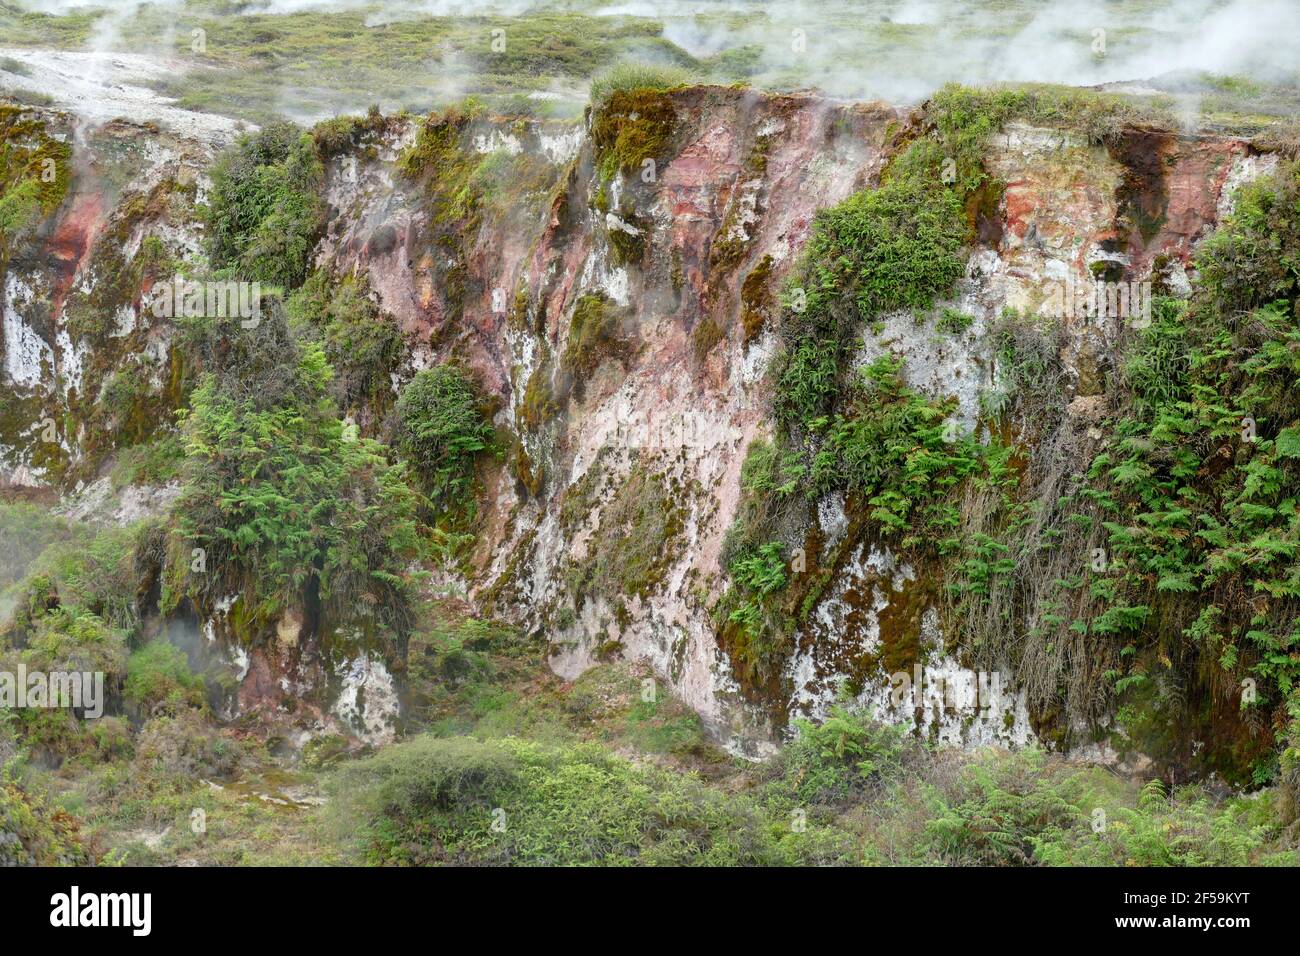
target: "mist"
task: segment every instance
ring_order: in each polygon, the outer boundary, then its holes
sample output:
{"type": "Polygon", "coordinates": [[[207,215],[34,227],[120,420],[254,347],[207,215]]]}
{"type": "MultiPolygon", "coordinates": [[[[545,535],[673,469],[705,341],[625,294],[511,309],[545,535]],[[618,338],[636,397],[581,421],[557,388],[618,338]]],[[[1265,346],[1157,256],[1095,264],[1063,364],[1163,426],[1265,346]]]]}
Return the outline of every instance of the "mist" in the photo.
{"type": "MultiPolygon", "coordinates": [[[[973,85],[1037,82],[1082,86],[1119,83],[1144,84],[1177,74],[1234,75],[1272,84],[1295,85],[1300,71],[1300,0],[1171,0],[1135,3],[1116,0],[859,0],[624,0],[583,2],[548,0],[390,0],[264,0],[243,5],[225,16],[343,12],[362,13],[366,27],[426,17],[516,17],[565,12],[618,20],[641,18],[659,22],[670,45],[635,55],[672,61],[675,54],[707,81],[745,80],[765,89],[815,88],[837,98],[916,103],[949,81],[973,85]]],[[[214,15],[212,5],[189,6],[182,0],[137,0],[108,4],[91,0],[18,0],[19,8],[59,15],[103,8],[85,48],[93,52],[150,53],[129,30],[131,20],[138,10],[175,11],[177,20],[214,15]]],[[[474,92],[476,76],[472,62],[448,55],[431,70],[411,77],[412,97],[474,92]]],[[[286,85],[285,106],[300,96],[286,85]]]]}

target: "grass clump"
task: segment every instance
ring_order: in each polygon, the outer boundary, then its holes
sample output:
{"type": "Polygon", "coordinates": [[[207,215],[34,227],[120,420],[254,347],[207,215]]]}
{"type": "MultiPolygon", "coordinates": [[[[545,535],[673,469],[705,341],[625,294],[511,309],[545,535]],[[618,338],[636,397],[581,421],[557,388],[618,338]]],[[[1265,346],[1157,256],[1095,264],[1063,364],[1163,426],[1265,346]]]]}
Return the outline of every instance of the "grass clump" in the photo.
{"type": "Polygon", "coordinates": [[[604,103],[614,92],[628,92],[638,90],[668,90],[687,85],[692,82],[692,72],[680,66],[626,61],[596,75],[591,82],[591,102],[598,105],[604,103]]]}

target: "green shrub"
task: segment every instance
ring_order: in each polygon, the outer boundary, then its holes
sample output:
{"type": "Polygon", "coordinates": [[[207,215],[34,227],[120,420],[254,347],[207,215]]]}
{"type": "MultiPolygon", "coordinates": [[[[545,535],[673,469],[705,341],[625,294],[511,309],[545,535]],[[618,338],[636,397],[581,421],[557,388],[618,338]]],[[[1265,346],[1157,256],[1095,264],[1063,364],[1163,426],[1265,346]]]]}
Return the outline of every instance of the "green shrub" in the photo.
{"type": "Polygon", "coordinates": [[[7,779],[0,778],[0,867],[17,866],[87,866],[94,862],[75,818],[64,811],[51,807],[44,798],[7,779]]]}
{"type": "Polygon", "coordinates": [[[917,751],[917,745],[908,742],[906,726],[878,724],[864,713],[844,707],[835,707],[821,724],[800,718],[794,722],[797,733],[775,759],[773,771],[780,775],[777,782],[769,786],[769,798],[783,806],[787,804],[843,806],[870,793],[880,793],[884,785],[901,770],[909,753],[917,751]]]}
{"type": "Polygon", "coordinates": [[[182,418],[186,452],[185,487],[176,505],[175,549],[163,610],[170,610],[183,595],[202,596],[207,604],[233,592],[248,599],[244,612],[246,620],[269,620],[286,607],[301,606],[314,594],[331,622],[350,621],[370,631],[375,624],[403,630],[408,614],[407,566],[417,550],[414,491],[408,486],[404,465],[389,465],[382,446],[368,439],[357,439],[346,432],[327,393],[331,370],[318,344],[304,345],[277,404],[264,405],[255,394],[232,393],[219,374],[205,374],[182,418]],[[190,574],[192,548],[205,548],[206,574],[190,574]]]}
{"type": "Polygon", "coordinates": [[[458,366],[448,364],[420,371],[403,390],[397,404],[397,444],[427,490],[431,502],[439,509],[466,505],[477,455],[491,447],[494,433],[482,394],[474,381],[458,366]]]}
{"type": "Polygon", "coordinates": [[[1041,751],[1030,750],[1012,754],[991,752],[975,756],[942,789],[929,785],[923,832],[913,836],[924,860],[948,865],[1241,866],[1265,861],[1268,843],[1279,835],[1279,822],[1274,805],[1275,793],[1217,801],[1195,786],[1168,792],[1160,780],[1152,780],[1134,797],[1104,770],[1051,763],[1041,751]]]}
{"type": "Polygon", "coordinates": [[[167,805],[165,797],[186,794],[204,785],[203,781],[229,777],[238,769],[245,757],[244,746],[209,724],[197,710],[187,708],[174,714],[156,716],[143,725],[137,738],[136,751],[123,797],[127,800],[142,803],[146,817],[169,820],[175,808],[167,805]]]}
{"type": "MultiPolygon", "coordinates": [[[[84,525],[68,525],[69,540],[56,541],[33,562],[19,592],[21,604],[34,608],[37,603],[46,606],[59,605],[89,611],[114,627],[131,630],[138,624],[139,614],[135,599],[136,578],[133,558],[137,533],[136,529],[115,526],[91,527],[84,525]]],[[[31,615],[21,609],[14,619],[15,630],[22,632],[31,615]]]]}
{"type": "Polygon", "coordinates": [[[419,737],[341,770],[332,785],[340,800],[334,812],[362,819],[367,852],[373,862],[415,865],[446,863],[544,865],[769,865],[783,863],[844,863],[857,857],[850,840],[814,827],[790,841],[747,799],[710,790],[692,778],[651,767],[640,768],[593,745],[550,747],[511,738],[500,740],[419,737]]]}
{"type": "Polygon", "coordinates": [[[854,350],[855,335],[862,323],[882,313],[905,308],[928,309],[936,297],[948,293],[965,268],[961,251],[966,231],[963,209],[955,194],[943,186],[929,163],[917,163],[876,189],[860,191],[835,207],[818,212],[801,266],[788,282],[781,328],[787,350],[778,367],[777,416],[782,425],[806,427],[830,410],[842,387],[842,367],[854,350]]]}
{"type": "Polygon", "coordinates": [[[66,520],[39,506],[21,502],[0,502],[0,590],[20,579],[34,560],[50,545],[71,538],[75,533],[66,520]]]}
{"type": "Polygon", "coordinates": [[[241,281],[266,282],[287,289],[295,288],[306,278],[310,267],[310,255],[324,227],[324,204],[320,197],[325,175],[309,136],[290,123],[275,123],[242,137],[218,159],[212,170],[212,187],[206,216],[212,265],[229,270],[241,281]]]}
{"type": "Polygon", "coordinates": [[[402,356],[403,340],[395,320],[382,314],[370,297],[369,283],[364,276],[347,275],[336,279],[324,270],[317,270],[287,301],[285,306],[293,326],[307,338],[320,338],[327,358],[336,373],[332,388],[342,407],[350,408],[367,401],[379,409],[385,408],[392,388],[391,377],[402,356]]]}
{"type": "Polygon", "coordinates": [[[202,677],[191,672],[186,655],[182,650],[162,640],[154,640],[132,653],[128,661],[124,695],[126,702],[138,714],[155,714],[161,709],[173,712],[186,707],[202,707],[204,700],[204,685],[202,677]]]}
{"type": "Polygon", "coordinates": [[[97,721],[84,719],[85,706],[96,702],[101,711],[113,709],[118,702],[127,658],[125,633],[109,626],[94,613],[74,606],[47,606],[51,592],[42,589],[40,580],[32,582],[30,594],[37,599],[20,612],[19,631],[11,629],[0,638],[0,669],[15,674],[20,661],[28,673],[67,673],[103,675],[103,697],[97,702],[83,699],[83,707],[31,707],[16,709],[13,728],[24,747],[56,762],[95,749],[96,744],[90,730],[97,721]],[[21,641],[16,648],[13,643],[21,632],[21,641]]]}

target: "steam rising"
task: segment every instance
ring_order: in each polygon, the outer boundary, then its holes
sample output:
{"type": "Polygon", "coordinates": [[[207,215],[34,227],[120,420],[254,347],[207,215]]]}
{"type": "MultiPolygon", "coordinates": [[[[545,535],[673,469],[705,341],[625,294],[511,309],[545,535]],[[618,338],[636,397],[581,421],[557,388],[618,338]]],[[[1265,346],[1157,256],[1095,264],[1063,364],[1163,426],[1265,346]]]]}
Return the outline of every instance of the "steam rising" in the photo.
{"type": "MultiPolygon", "coordinates": [[[[223,16],[345,12],[363,14],[366,27],[433,17],[494,25],[537,14],[575,14],[619,20],[642,18],[660,23],[665,43],[635,54],[694,67],[702,79],[729,82],[743,78],[766,89],[818,88],[835,97],[917,103],[944,83],[1042,82],[1086,86],[1110,83],[1144,83],[1174,74],[1230,75],[1291,86],[1300,78],[1300,0],[664,0],[390,0],[254,0],[223,16]]],[[[176,35],[183,43],[193,20],[214,16],[212,5],[175,0],[16,0],[18,7],[58,15],[101,10],[86,46],[89,51],[165,55],[165,49],[142,49],[130,21],[140,12],[175,14],[176,35]]],[[[477,91],[475,64],[447,49],[431,55],[432,68],[410,77],[410,104],[427,103],[429,97],[477,91]]],[[[286,85],[282,91],[284,112],[305,120],[303,89],[286,85]]],[[[329,113],[338,107],[323,78],[318,100],[329,113]]],[[[572,96],[572,77],[552,77],[552,87],[572,96]]],[[[151,43],[170,48],[174,38],[153,36],[151,43]]],[[[557,31],[582,28],[556,17],[557,31]]],[[[290,33],[283,53],[294,55],[290,33]]]]}

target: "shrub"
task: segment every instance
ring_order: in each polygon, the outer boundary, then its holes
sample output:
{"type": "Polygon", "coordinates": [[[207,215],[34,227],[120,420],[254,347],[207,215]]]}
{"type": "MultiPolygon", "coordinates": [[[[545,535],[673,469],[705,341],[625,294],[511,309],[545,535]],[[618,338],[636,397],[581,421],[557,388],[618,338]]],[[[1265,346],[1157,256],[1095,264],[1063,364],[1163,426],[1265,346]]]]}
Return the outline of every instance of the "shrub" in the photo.
{"type": "Polygon", "coordinates": [[[745,865],[802,862],[846,862],[857,855],[850,841],[812,827],[807,843],[781,841],[755,805],[744,798],[707,790],[697,780],[650,767],[642,768],[591,745],[550,747],[511,738],[501,740],[419,737],[341,770],[332,782],[338,815],[360,819],[368,853],[373,862],[408,864],[461,863],[513,863],[525,865],[745,865]]]}
{"type": "Polygon", "coordinates": [[[475,457],[492,445],[493,429],[478,387],[463,370],[453,364],[420,371],[403,390],[397,404],[397,441],[399,447],[428,492],[430,500],[440,509],[454,504],[464,506],[471,485],[475,457]]]}
{"type": "Polygon", "coordinates": [[[0,554],[0,590],[20,579],[34,560],[51,544],[74,537],[74,531],[65,520],[54,515],[44,508],[21,502],[0,502],[0,542],[4,542],[0,554]]]}
{"type": "Polygon", "coordinates": [[[854,349],[854,337],[862,322],[882,313],[905,308],[928,309],[935,298],[948,292],[963,272],[964,213],[955,193],[943,187],[928,164],[918,162],[906,175],[896,175],[878,189],[859,192],[837,206],[818,212],[801,267],[787,284],[787,300],[781,327],[787,350],[778,368],[777,415],[783,425],[808,427],[811,421],[829,411],[841,388],[841,367],[854,349]]]}
{"type": "Polygon", "coordinates": [[[17,866],[87,866],[93,863],[92,855],[81,835],[77,820],[65,811],[50,807],[44,798],[7,779],[0,778],[0,867],[17,866]]]}
{"type": "Polygon", "coordinates": [[[133,562],[136,533],[135,529],[112,526],[91,529],[84,525],[71,525],[67,527],[69,540],[56,541],[31,564],[28,576],[22,585],[20,603],[26,607],[18,611],[13,622],[15,633],[24,633],[34,613],[46,607],[61,605],[90,612],[112,626],[130,630],[139,622],[134,592],[136,583],[133,562]]]}
{"type": "Polygon", "coordinates": [[[234,773],[244,758],[244,746],[207,723],[198,710],[187,709],[174,714],[157,716],[148,721],[139,732],[128,791],[134,798],[148,800],[187,792],[200,785],[203,779],[224,778],[234,773]]]}
{"type": "Polygon", "coordinates": [[[350,621],[368,630],[377,624],[402,630],[406,625],[408,602],[406,567],[416,552],[415,495],[407,483],[404,465],[389,465],[381,445],[347,435],[327,392],[331,370],[318,344],[305,344],[279,402],[265,407],[254,396],[232,395],[217,376],[208,373],[192,395],[191,406],[182,416],[186,453],[185,488],[175,507],[177,518],[174,558],[163,610],[170,610],[183,595],[202,596],[208,603],[233,592],[248,598],[245,620],[271,619],[286,607],[300,606],[315,594],[331,622],[350,621]],[[206,548],[207,575],[189,574],[192,548],[206,548]]]}
{"type": "Polygon", "coordinates": [[[772,772],[779,774],[777,783],[769,786],[769,798],[783,805],[792,801],[806,806],[811,804],[843,806],[852,800],[859,800],[870,791],[877,792],[901,770],[909,753],[916,750],[916,745],[908,742],[906,726],[877,724],[867,714],[845,707],[835,707],[821,724],[801,718],[795,721],[796,735],[775,760],[772,772]]]}
{"type": "Polygon", "coordinates": [[[202,677],[191,673],[186,655],[182,650],[162,640],[155,640],[134,652],[128,660],[124,696],[127,703],[138,714],[153,714],[162,709],[172,712],[188,707],[201,707],[204,699],[202,677]]]}
{"type": "Polygon", "coordinates": [[[376,304],[371,301],[368,281],[362,276],[347,275],[336,279],[324,270],[318,270],[286,301],[286,310],[296,329],[309,338],[318,337],[336,374],[331,387],[342,408],[350,408],[362,402],[372,402],[382,409],[391,393],[391,377],[402,355],[402,336],[394,320],[380,313],[376,304]]]}
{"type": "Polygon", "coordinates": [[[324,226],[324,204],[320,197],[325,175],[310,136],[289,123],[273,123],[252,134],[244,134],[218,160],[212,169],[212,187],[207,214],[210,258],[217,268],[230,268],[239,280],[267,282],[290,290],[306,279],[310,266],[310,254],[324,226]]]}

